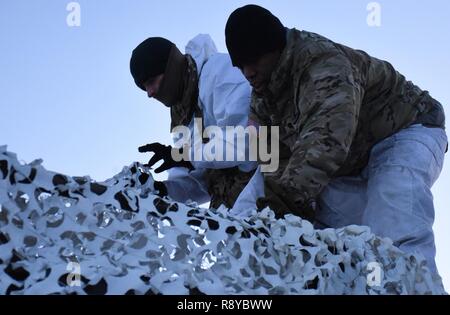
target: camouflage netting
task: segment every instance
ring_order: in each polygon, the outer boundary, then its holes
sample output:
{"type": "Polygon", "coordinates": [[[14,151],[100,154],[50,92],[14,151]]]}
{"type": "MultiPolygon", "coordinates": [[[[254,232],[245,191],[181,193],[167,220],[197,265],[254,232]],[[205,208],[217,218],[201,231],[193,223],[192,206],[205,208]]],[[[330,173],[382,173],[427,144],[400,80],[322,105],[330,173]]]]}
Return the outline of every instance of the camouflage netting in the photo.
{"type": "Polygon", "coordinates": [[[392,245],[389,240],[376,237],[365,227],[352,226],[340,229],[314,230],[310,223],[292,215],[278,221],[268,208],[245,219],[229,215],[226,208],[212,209],[199,208],[196,204],[181,204],[153,195],[153,180],[147,168],[136,162],[106,182],[94,182],[88,177],[70,177],[45,170],[40,159],[24,165],[3,146],[0,151],[0,294],[7,294],[199,294],[444,294],[439,280],[433,280],[422,259],[411,255],[406,255],[392,245]],[[381,277],[372,279],[373,265],[381,267],[381,277]]]}

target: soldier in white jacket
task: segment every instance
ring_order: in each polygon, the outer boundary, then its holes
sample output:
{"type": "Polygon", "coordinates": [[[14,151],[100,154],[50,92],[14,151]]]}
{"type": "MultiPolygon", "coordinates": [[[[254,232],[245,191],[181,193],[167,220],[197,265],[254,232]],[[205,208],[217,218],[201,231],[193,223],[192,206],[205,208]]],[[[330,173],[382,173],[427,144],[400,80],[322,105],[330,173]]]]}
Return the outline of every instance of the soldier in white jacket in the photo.
{"type": "MultiPolygon", "coordinates": [[[[130,62],[130,70],[137,86],[169,108],[171,116],[171,130],[179,126],[187,126],[194,136],[194,118],[202,118],[203,127],[216,126],[225,132],[227,126],[247,126],[251,93],[251,89],[247,81],[238,69],[233,67],[228,54],[218,53],[215,45],[209,35],[201,34],[188,42],[183,55],[174,44],[165,38],[155,37],[146,39],[133,50],[130,62]]],[[[223,204],[230,209],[256,169],[256,162],[232,160],[225,161],[193,160],[176,162],[172,157],[173,147],[155,143],[139,147],[139,152],[151,152],[155,153],[147,165],[151,166],[161,160],[165,161],[155,172],[169,171],[168,181],[154,183],[162,196],[167,194],[175,200],[182,202],[190,200],[202,203],[210,201],[210,206],[216,208],[223,204]]],[[[206,138],[201,146],[207,143],[206,138]]],[[[230,144],[223,143],[225,147],[230,144]]]]}

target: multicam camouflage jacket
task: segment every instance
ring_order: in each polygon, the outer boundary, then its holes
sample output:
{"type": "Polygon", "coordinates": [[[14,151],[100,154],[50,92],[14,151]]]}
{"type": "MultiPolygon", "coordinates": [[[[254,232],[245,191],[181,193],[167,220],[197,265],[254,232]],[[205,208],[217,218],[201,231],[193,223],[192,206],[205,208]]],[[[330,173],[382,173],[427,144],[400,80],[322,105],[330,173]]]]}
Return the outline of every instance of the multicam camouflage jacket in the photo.
{"type": "Polygon", "coordinates": [[[250,118],[262,125],[279,126],[281,144],[290,151],[288,160],[279,164],[285,167],[274,173],[265,173],[266,195],[271,195],[274,186],[279,198],[286,200],[289,205],[296,205],[286,210],[310,219],[313,211],[315,199],[332,178],[358,174],[366,166],[371,148],[379,141],[414,123],[419,123],[444,128],[444,113],[441,105],[395,70],[390,63],[372,57],[365,53],[333,42],[317,34],[290,28],[287,33],[287,44],[273,73],[266,92],[262,95],[253,94],[250,118]]]}

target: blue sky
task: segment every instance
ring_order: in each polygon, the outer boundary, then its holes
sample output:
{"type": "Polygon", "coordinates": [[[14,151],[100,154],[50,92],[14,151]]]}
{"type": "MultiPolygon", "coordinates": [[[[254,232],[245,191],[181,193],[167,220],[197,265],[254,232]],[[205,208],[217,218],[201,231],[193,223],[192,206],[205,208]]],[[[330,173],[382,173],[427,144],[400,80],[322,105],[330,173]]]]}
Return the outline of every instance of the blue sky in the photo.
{"type": "MultiPolygon", "coordinates": [[[[168,110],[136,87],[129,72],[129,59],[133,48],[147,37],[160,36],[171,39],[182,51],[187,41],[199,33],[209,33],[215,41],[219,50],[225,53],[224,27],[229,14],[238,7],[251,3],[262,5],[272,11],[286,26],[315,32],[352,47],[364,50],[373,56],[390,61],[399,71],[442,103],[447,114],[450,97],[448,86],[450,42],[448,34],[450,27],[450,2],[444,0],[426,1],[377,1],[381,9],[381,26],[371,28],[367,23],[367,6],[371,1],[360,0],[258,1],[211,0],[179,1],[170,0],[160,1],[80,0],[80,27],[68,27],[66,20],[69,13],[65,7],[72,1],[58,0],[0,0],[0,145],[7,144],[9,150],[18,154],[19,159],[29,163],[36,158],[43,158],[45,168],[71,175],[90,175],[93,179],[102,180],[109,178],[134,161],[144,162],[147,158],[136,151],[138,146],[155,141],[170,143],[168,110]]],[[[437,248],[437,264],[448,290],[450,286],[450,222],[449,203],[450,170],[447,157],[443,172],[433,189],[436,208],[435,228],[437,248]]],[[[164,179],[164,174],[155,177],[164,179]]]]}

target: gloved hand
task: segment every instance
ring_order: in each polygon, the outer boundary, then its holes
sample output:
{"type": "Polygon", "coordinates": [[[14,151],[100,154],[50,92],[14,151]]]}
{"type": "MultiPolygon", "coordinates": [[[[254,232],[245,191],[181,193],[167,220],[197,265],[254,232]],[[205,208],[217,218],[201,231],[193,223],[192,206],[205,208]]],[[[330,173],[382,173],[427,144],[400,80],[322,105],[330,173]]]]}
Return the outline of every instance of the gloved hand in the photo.
{"type": "Polygon", "coordinates": [[[162,160],[164,161],[162,165],[155,170],[155,173],[160,173],[164,171],[168,170],[174,167],[187,167],[190,171],[194,170],[193,165],[188,161],[183,160],[178,162],[174,161],[172,157],[172,149],[171,145],[167,146],[156,142],[139,147],[138,151],[142,153],[147,152],[153,152],[154,154],[153,156],[145,166],[151,167],[159,161],[162,160]]]}
{"type": "Polygon", "coordinates": [[[265,197],[259,198],[257,199],[256,204],[258,210],[261,210],[267,207],[274,211],[276,218],[282,218],[286,214],[295,211],[295,206],[284,192],[284,190],[279,184],[275,182],[271,179],[265,178],[265,197]]]}
{"type": "Polygon", "coordinates": [[[284,214],[289,213],[289,209],[286,204],[279,196],[275,195],[271,195],[270,197],[263,197],[259,198],[256,200],[256,204],[258,211],[260,211],[267,207],[274,211],[276,219],[283,218],[284,214]]]}
{"type": "Polygon", "coordinates": [[[256,206],[259,211],[267,207],[273,210],[276,218],[283,218],[285,214],[291,213],[301,217],[301,218],[309,221],[314,222],[316,207],[315,200],[312,199],[304,203],[300,204],[289,198],[290,194],[288,193],[283,193],[283,191],[288,191],[287,188],[282,188],[273,184],[269,182],[269,185],[266,181],[265,190],[266,197],[258,198],[256,202],[256,206]]]}
{"type": "Polygon", "coordinates": [[[157,195],[162,198],[166,196],[168,196],[168,191],[166,186],[163,182],[159,181],[154,181],[154,189],[159,191],[157,195]]]}

